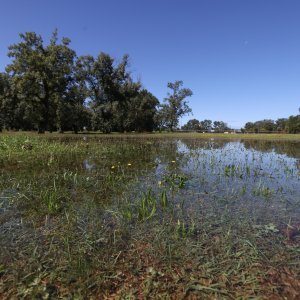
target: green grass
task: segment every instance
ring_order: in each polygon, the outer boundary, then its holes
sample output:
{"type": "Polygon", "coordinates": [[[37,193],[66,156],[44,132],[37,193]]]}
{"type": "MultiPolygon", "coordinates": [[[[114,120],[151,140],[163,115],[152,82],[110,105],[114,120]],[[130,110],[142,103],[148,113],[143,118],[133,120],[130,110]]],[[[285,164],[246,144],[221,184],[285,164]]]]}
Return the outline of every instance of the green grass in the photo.
{"type": "MultiPolygon", "coordinates": [[[[119,138],[169,138],[192,139],[204,139],[213,138],[230,140],[241,139],[264,140],[277,140],[296,141],[300,141],[300,134],[290,134],[280,133],[260,134],[248,133],[244,134],[240,133],[235,134],[213,133],[187,132],[164,132],[142,133],[118,133],[104,134],[96,132],[82,132],[78,135],[89,135],[106,138],[108,137],[110,138],[114,137],[119,138]]],[[[66,132],[62,134],[54,132],[55,133],[47,133],[38,136],[45,137],[58,137],[67,136],[72,137],[77,136],[70,132],[66,132]]],[[[24,135],[37,136],[37,132],[9,132],[5,131],[0,135],[24,135]]]]}
{"type": "Polygon", "coordinates": [[[293,161],[300,158],[298,143],[289,143],[284,140],[299,141],[299,135],[263,135],[269,141],[264,141],[261,135],[241,135],[251,140],[244,141],[241,149],[225,148],[231,145],[226,139],[240,139],[240,135],[228,135],[187,133],[87,135],[87,140],[84,135],[58,134],[40,135],[23,133],[5,134],[0,136],[0,294],[3,299],[58,299],[62,298],[87,299],[196,299],[247,299],[251,298],[298,299],[300,287],[300,266],[299,237],[290,239],[286,230],[295,230],[299,217],[299,173],[293,161]]]}

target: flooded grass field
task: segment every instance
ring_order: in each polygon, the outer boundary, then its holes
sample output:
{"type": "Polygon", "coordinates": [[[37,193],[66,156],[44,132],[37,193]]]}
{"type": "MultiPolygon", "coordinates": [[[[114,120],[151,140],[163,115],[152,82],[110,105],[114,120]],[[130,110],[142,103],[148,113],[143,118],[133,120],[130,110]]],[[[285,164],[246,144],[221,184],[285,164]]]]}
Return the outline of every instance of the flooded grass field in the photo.
{"type": "Polygon", "coordinates": [[[238,299],[299,299],[300,295],[300,141],[227,140],[213,138],[205,139],[95,136],[91,135],[67,136],[3,135],[0,139],[0,291],[1,298],[8,299],[20,298],[25,299],[119,299],[238,299]]]}

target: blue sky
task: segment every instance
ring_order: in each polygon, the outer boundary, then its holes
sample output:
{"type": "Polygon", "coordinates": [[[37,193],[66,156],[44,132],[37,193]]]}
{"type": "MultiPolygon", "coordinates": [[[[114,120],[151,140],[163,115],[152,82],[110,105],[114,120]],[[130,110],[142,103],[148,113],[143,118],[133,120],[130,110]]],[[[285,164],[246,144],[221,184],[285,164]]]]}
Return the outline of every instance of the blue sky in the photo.
{"type": "Polygon", "coordinates": [[[276,119],[298,113],[300,102],[300,0],[108,0],[104,1],[98,0],[73,1],[69,0],[1,0],[0,23],[0,71],[4,70],[9,61],[6,55],[8,45],[19,41],[18,33],[29,31],[34,31],[42,35],[47,43],[53,29],[58,28],[60,36],[66,36],[72,39],[71,47],[80,55],[89,54],[96,55],[101,51],[107,52],[118,60],[127,52],[131,58],[131,69],[134,77],[142,80],[143,85],[162,101],[167,92],[167,82],[179,79],[184,81],[185,86],[191,88],[194,94],[189,100],[194,116],[183,117],[181,124],[191,118],[221,120],[236,128],[243,126],[245,122],[268,118],[276,119]]]}

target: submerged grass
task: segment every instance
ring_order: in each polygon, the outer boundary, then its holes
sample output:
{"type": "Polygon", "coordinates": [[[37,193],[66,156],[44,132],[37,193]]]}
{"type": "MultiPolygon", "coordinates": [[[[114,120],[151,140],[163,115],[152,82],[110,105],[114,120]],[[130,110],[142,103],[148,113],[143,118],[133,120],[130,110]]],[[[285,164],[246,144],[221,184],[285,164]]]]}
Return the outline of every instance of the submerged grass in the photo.
{"type": "Polygon", "coordinates": [[[33,135],[14,134],[0,136],[0,294],[2,298],[45,299],[71,298],[84,299],[152,299],[247,299],[251,298],[296,299],[300,297],[300,252],[296,224],[299,220],[299,176],[296,168],[280,153],[292,153],[292,157],[300,157],[294,145],[288,150],[282,145],[274,144],[270,147],[257,143],[252,145],[244,144],[243,157],[239,158],[240,152],[223,142],[219,143],[204,140],[201,145],[192,140],[183,144],[177,140],[146,139],[130,140],[106,137],[68,136],[64,139],[54,136],[50,138],[33,135]],[[252,148],[271,153],[268,157],[252,148]],[[274,157],[274,148],[279,153],[274,157]]]}

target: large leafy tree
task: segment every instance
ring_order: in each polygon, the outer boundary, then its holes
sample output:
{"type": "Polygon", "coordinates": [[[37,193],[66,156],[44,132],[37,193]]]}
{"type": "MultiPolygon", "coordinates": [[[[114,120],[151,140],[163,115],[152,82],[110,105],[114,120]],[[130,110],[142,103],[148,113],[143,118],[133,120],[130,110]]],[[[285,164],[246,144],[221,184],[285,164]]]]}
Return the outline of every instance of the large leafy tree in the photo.
{"type": "Polygon", "coordinates": [[[286,124],[288,132],[291,133],[300,133],[300,115],[295,115],[297,116],[290,116],[287,121],[287,124],[286,124]]]}
{"type": "Polygon", "coordinates": [[[109,54],[101,53],[95,58],[92,56],[84,56],[80,57],[77,63],[77,72],[80,79],[85,82],[85,85],[88,92],[88,96],[93,114],[92,120],[93,128],[97,130],[101,130],[105,132],[109,132],[113,130],[121,131],[125,130],[126,126],[125,121],[127,117],[130,102],[133,98],[137,97],[141,86],[139,82],[134,82],[132,79],[128,70],[128,55],[124,55],[120,63],[116,64],[113,58],[109,54]]]}
{"type": "Polygon", "coordinates": [[[245,128],[246,132],[254,132],[255,128],[255,124],[252,122],[248,122],[245,124],[245,128]]]}
{"type": "Polygon", "coordinates": [[[183,88],[183,81],[176,81],[173,83],[169,82],[167,86],[172,91],[168,93],[167,97],[164,100],[165,103],[161,105],[161,108],[159,114],[161,119],[165,126],[171,130],[171,131],[175,129],[178,125],[180,117],[181,117],[192,112],[191,108],[188,106],[188,102],[185,98],[192,96],[192,91],[187,88],[183,88]]]}
{"type": "Polygon", "coordinates": [[[201,124],[199,120],[195,119],[192,119],[190,120],[184,125],[182,127],[183,130],[200,130],[201,128],[201,124]]]}
{"type": "Polygon", "coordinates": [[[206,120],[204,120],[200,122],[201,124],[201,130],[208,131],[210,131],[212,128],[212,124],[213,124],[212,120],[204,119],[206,120]]]}
{"type": "Polygon", "coordinates": [[[276,120],[276,130],[281,132],[285,132],[286,131],[287,119],[288,118],[280,118],[276,120]]]}
{"type": "Polygon", "coordinates": [[[229,128],[227,124],[225,122],[221,121],[215,121],[213,122],[214,128],[214,130],[218,132],[222,132],[228,130],[229,130],[229,128]]]}
{"type": "Polygon", "coordinates": [[[257,133],[266,132],[271,132],[277,130],[278,125],[276,124],[274,120],[266,119],[262,120],[260,120],[253,123],[251,122],[247,122],[245,125],[245,130],[248,132],[253,132],[257,133]]]}
{"type": "Polygon", "coordinates": [[[155,115],[157,111],[157,107],[159,103],[158,99],[148,91],[144,89],[139,92],[137,96],[130,98],[130,101],[128,103],[127,113],[124,124],[127,131],[131,131],[135,130],[140,132],[143,131],[152,131],[155,127],[155,115]]]}
{"type": "Polygon", "coordinates": [[[8,56],[12,58],[12,63],[8,65],[6,69],[10,76],[13,93],[17,98],[17,106],[22,114],[22,122],[30,124],[40,132],[54,129],[57,125],[58,129],[64,127],[63,118],[59,118],[66,105],[69,98],[67,95],[74,79],[72,74],[76,55],[74,51],[69,48],[70,39],[64,37],[58,44],[57,34],[55,30],[48,46],[45,45],[41,36],[33,32],[28,32],[24,34],[20,34],[21,42],[9,46],[8,56]]]}
{"type": "Polygon", "coordinates": [[[97,130],[110,131],[112,115],[109,108],[115,98],[115,90],[113,79],[114,73],[113,60],[108,54],[101,53],[95,58],[90,55],[79,57],[77,64],[77,72],[79,80],[85,83],[88,98],[90,99],[90,106],[92,110],[92,121],[93,129],[97,130]]]}

